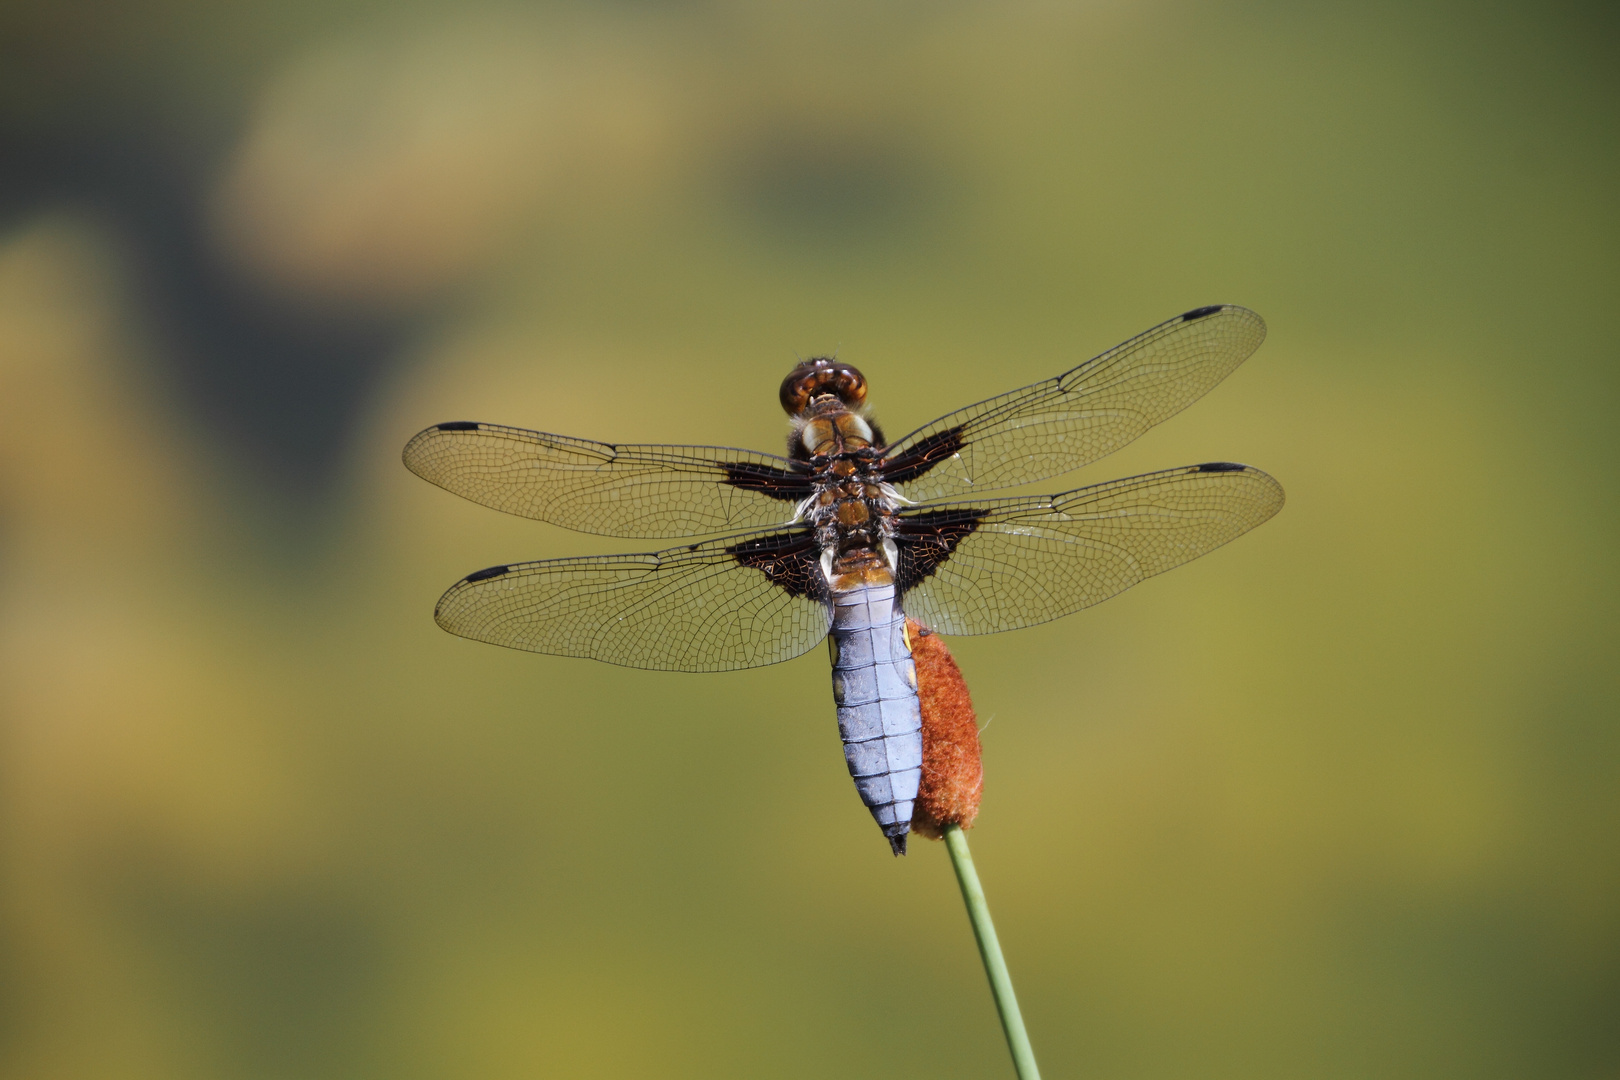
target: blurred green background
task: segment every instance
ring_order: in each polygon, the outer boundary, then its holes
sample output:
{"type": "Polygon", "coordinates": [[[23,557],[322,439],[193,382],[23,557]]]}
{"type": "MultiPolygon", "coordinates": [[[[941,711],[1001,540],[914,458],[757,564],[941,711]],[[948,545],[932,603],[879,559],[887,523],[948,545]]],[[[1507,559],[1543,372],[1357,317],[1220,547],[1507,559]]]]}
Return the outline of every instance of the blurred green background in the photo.
{"type": "Polygon", "coordinates": [[[439,591],[473,568],[522,559],[640,548],[480,510],[408,475],[399,448],[428,423],[472,418],[610,440],[711,442],[777,450],[785,431],[775,389],[796,355],[833,350],[865,370],[890,431],[1063,369],[1188,307],[1238,301],[1268,318],[1268,344],[1204,402],[1063,486],[1216,458],[1258,464],[1287,486],[1286,510],[1251,536],[1094,610],[1019,633],[952,641],[987,726],[985,805],[972,841],[1048,1077],[1611,1077],[1620,1074],[1620,790],[1616,296],[1620,294],[1620,21],[1600,4],[629,4],[588,6],[54,0],[0,9],[0,1073],[23,1078],[955,1077],[1011,1074],[945,853],[926,841],[895,861],[851,789],[837,741],[825,654],[733,676],[662,675],[505,651],[445,636],[430,619],[439,591]]]}

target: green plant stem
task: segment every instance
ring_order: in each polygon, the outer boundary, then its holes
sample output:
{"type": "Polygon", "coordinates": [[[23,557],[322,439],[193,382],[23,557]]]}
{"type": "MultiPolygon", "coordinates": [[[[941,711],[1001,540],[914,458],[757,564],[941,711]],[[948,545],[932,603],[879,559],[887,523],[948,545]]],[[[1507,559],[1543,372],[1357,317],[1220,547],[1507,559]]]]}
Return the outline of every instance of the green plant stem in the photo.
{"type": "Polygon", "coordinates": [[[1039,1080],[1039,1072],[1017,1002],[1013,986],[988,909],[987,903],[974,866],[965,835],[957,825],[949,825],[944,831],[944,838],[966,906],[1019,1080],[1039,1080]]]}

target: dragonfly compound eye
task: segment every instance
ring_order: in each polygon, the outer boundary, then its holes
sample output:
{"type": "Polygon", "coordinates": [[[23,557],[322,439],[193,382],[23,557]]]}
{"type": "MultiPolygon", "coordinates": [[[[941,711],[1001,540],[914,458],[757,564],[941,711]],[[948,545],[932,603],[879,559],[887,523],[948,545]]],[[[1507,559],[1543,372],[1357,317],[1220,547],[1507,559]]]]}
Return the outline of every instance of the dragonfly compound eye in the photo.
{"type": "Polygon", "coordinates": [[[835,396],[848,408],[856,409],[864,402],[866,395],[866,380],[856,367],[823,357],[804,361],[794,368],[783,382],[780,391],[780,402],[789,415],[797,415],[805,410],[815,398],[829,394],[835,396]]]}

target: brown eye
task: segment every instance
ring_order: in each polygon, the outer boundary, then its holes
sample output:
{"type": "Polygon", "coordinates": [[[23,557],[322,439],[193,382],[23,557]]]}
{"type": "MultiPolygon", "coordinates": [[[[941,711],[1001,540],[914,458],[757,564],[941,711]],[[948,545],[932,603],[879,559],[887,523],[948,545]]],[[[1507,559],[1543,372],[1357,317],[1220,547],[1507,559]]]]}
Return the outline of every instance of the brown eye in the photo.
{"type": "Polygon", "coordinates": [[[797,365],[781,384],[780,401],[785,411],[794,416],[803,412],[816,397],[828,394],[835,395],[847,408],[858,408],[864,401],[866,394],[866,379],[855,367],[827,358],[814,358],[797,365]]]}

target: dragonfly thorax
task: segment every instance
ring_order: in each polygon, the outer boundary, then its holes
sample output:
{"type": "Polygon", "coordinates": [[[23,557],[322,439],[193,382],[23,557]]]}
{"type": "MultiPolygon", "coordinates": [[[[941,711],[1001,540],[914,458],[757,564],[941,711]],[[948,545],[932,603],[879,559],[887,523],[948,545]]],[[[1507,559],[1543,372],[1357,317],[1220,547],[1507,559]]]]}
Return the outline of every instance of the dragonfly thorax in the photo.
{"type": "Polygon", "coordinates": [[[826,408],[814,408],[795,420],[795,433],[790,440],[789,453],[792,457],[811,460],[873,449],[878,440],[872,425],[859,414],[845,409],[836,402],[829,401],[826,408]]]}
{"type": "MultiPolygon", "coordinates": [[[[860,458],[842,457],[825,461],[812,480],[815,492],[801,510],[803,518],[812,528],[825,561],[866,555],[889,565],[899,503],[891,489],[882,483],[871,462],[860,458]]],[[[830,585],[835,572],[830,563],[824,563],[830,585]]]]}
{"type": "Polygon", "coordinates": [[[794,420],[794,431],[789,443],[789,455],[807,465],[811,477],[812,495],[800,505],[799,518],[812,526],[818,546],[825,556],[838,556],[861,551],[870,552],[881,559],[885,543],[894,535],[894,517],[901,504],[894,489],[883,482],[879,464],[883,450],[880,436],[872,423],[831,395],[814,399],[794,420]]]}

